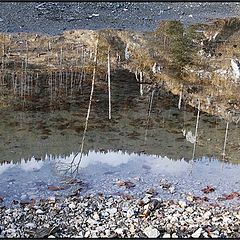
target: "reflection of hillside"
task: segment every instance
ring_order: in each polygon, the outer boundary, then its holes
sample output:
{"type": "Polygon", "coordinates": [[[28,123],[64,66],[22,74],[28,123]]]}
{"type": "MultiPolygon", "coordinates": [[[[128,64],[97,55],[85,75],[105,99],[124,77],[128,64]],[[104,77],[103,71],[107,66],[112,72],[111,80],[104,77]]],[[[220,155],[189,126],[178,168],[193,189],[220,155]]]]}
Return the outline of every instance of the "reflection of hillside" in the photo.
{"type": "Polygon", "coordinates": [[[202,111],[222,116],[230,121],[239,121],[239,113],[240,105],[238,96],[239,90],[238,80],[234,79],[229,60],[235,56],[240,57],[239,47],[236,43],[239,35],[240,20],[236,18],[215,20],[210,24],[195,24],[185,28],[182,23],[175,21],[162,21],[154,32],[145,32],[125,31],[105,29],[93,31],[89,30],[79,30],[67,31],[57,36],[48,36],[22,33],[16,34],[1,34],[0,41],[4,49],[0,53],[2,60],[0,91],[0,105],[4,107],[20,104],[25,110],[29,108],[34,109],[36,102],[43,104],[36,109],[41,109],[46,105],[53,109],[66,107],[73,101],[82,101],[86,99],[92,75],[95,45],[98,38],[98,59],[96,89],[103,92],[107,90],[105,78],[107,70],[107,53],[110,48],[112,70],[129,70],[140,81],[140,76],[143,76],[143,82],[153,82],[157,83],[164,81],[167,88],[176,95],[183,93],[183,101],[196,108],[196,99],[200,99],[202,111]],[[160,71],[153,67],[160,66],[160,71]],[[48,99],[48,105],[44,100],[48,99]]]}
{"type": "MultiPolygon", "coordinates": [[[[171,94],[167,99],[165,91],[157,92],[154,99],[152,111],[148,129],[146,143],[144,140],[146,132],[147,112],[149,103],[148,99],[139,97],[138,88],[136,84],[135,93],[131,88],[125,89],[122,95],[118,81],[115,92],[118,88],[118,95],[116,100],[113,100],[113,111],[112,115],[113,119],[109,122],[107,111],[107,97],[105,101],[102,100],[93,105],[84,147],[84,155],[93,150],[105,152],[109,150],[114,151],[122,150],[128,153],[145,153],[150,155],[165,156],[174,160],[183,158],[187,160],[192,159],[193,144],[187,142],[182,133],[182,129],[194,132],[196,121],[196,117],[192,112],[179,110],[175,107],[177,103],[171,94]]],[[[1,142],[0,146],[1,158],[1,162],[12,161],[17,162],[21,159],[30,159],[33,155],[36,159],[43,158],[50,154],[55,157],[68,155],[79,150],[84,126],[86,110],[85,106],[80,105],[69,111],[39,112],[2,112],[3,117],[0,126],[1,142]]],[[[225,123],[216,118],[201,114],[199,126],[199,141],[197,145],[195,157],[208,156],[216,156],[221,159],[222,150],[225,132],[225,123]]],[[[236,163],[240,160],[238,158],[239,146],[239,128],[235,125],[230,124],[229,135],[227,145],[227,156],[230,162],[236,163]]]]}

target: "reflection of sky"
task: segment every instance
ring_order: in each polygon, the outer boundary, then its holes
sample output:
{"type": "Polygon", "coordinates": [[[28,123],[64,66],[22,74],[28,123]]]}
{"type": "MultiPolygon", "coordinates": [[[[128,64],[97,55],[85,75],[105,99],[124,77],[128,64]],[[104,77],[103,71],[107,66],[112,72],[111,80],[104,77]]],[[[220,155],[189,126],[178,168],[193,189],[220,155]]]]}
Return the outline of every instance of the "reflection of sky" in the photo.
{"type": "Polygon", "coordinates": [[[44,164],[44,161],[42,160],[37,161],[33,156],[31,159],[26,161],[26,160],[23,159],[22,158],[20,163],[14,164],[13,162],[9,163],[4,163],[0,165],[0,174],[2,174],[8,170],[14,167],[18,167],[22,170],[27,171],[25,172],[34,171],[41,169],[44,164]]]}
{"type": "MultiPolygon", "coordinates": [[[[88,155],[83,155],[82,160],[80,166],[81,168],[85,168],[92,164],[97,164],[101,163],[103,164],[107,164],[113,167],[116,167],[122,164],[126,164],[130,161],[136,161],[136,165],[138,163],[145,164],[149,165],[154,172],[160,172],[164,170],[167,173],[178,173],[186,171],[189,167],[189,163],[183,160],[174,161],[165,156],[165,157],[154,155],[137,154],[133,153],[129,154],[121,151],[113,152],[102,153],[93,151],[89,151],[88,155]]],[[[62,163],[71,163],[74,157],[74,154],[72,154],[65,158],[58,159],[62,163]]],[[[77,163],[80,157],[80,153],[75,159],[75,163],[77,163]]]]}
{"type": "MultiPolygon", "coordinates": [[[[122,165],[122,164],[126,165],[130,168],[134,167],[132,166],[140,167],[146,164],[150,170],[151,169],[152,173],[177,174],[184,174],[190,170],[193,164],[187,162],[182,159],[177,160],[173,160],[167,157],[163,157],[155,155],[149,155],[132,153],[130,154],[119,151],[114,152],[110,151],[106,153],[97,152],[93,151],[89,151],[87,155],[83,155],[82,160],[80,164],[80,168],[86,168],[92,165],[96,165],[96,167],[100,164],[108,165],[111,167],[117,167],[122,165]]],[[[75,154],[73,153],[68,156],[60,156],[56,158],[50,155],[45,157],[45,159],[40,160],[36,161],[34,157],[27,161],[22,159],[20,163],[16,164],[12,163],[4,163],[0,165],[0,174],[9,171],[13,168],[21,170],[25,172],[31,172],[39,170],[44,166],[46,160],[50,160],[58,165],[58,163],[70,164],[72,161],[75,154]]],[[[200,173],[201,171],[203,175],[208,172],[215,173],[214,175],[218,173],[222,173],[221,166],[222,166],[220,162],[216,160],[211,161],[207,158],[202,158],[201,160],[194,163],[194,169],[199,173],[196,175],[201,175],[200,173]]],[[[230,164],[224,164],[225,173],[232,171],[235,172],[239,170],[237,166],[230,164]]],[[[80,157],[80,153],[75,159],[75,163],[77,163],[80,157]]]]}

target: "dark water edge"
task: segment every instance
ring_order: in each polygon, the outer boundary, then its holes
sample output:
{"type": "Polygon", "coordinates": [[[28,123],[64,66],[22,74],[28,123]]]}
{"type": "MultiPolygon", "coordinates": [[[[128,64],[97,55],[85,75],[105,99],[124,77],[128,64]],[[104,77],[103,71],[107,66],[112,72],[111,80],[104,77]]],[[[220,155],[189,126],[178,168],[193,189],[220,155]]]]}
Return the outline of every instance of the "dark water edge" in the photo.
{"type": "Polygon", "coordinates": [[[155,29],[159,21],[173,19],[180,20],[186,24],[209,21],[209,19],[231,17],[235,17],[239,16],[239,3],[237,2],[187,2],[166,3],[162,2],[117,2],[107,3],[87,2],[71,3],[43,2],[39,3],[35,2],[28,3],[24,2],[19,3],[15,2],[9,3],[5,2],[1,2],[0,21],[0,32],[35,32],[51,34],[59,34],[66,30],[79,29],[102,29],[106,28],[123,29],[128,29],[142,31],[150,31],[155,29]]]}

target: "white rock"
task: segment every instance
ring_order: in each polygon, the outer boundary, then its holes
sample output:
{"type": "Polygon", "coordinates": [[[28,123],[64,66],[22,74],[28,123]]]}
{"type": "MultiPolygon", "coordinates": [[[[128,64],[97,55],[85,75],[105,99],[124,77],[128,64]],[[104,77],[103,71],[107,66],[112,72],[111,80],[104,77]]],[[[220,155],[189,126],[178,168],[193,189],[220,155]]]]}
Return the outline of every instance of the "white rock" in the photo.
{"type": "Polygon", "coordinates": [[[110,208],[108,209],[105,210],[110,214],[113,215],[116,213],[117,213],[117,208],[110,208]]]}
{"type": "Polygon", "coordinates": [[[209,211],[208,211],[204,213],[203,216],[204,219],[209,219],[209,217],[213,214],[209,211]]]}
{"type": "Polygon", "coordinates": [[[173,194],[175,192],[175,188],[176,187],[172,186],[169,188],[169,192],[173,194]]]}
{"type": "Polygon", "coordinates": [[[36,214],[44,214],[44,212],[40,209],[39,208],[36,212],[36,214]]]}
{"type": "Polygon", "coordinates": [[[223,219],[223,223],[231,223],[233,221],[228,217],[224,217],[223,219]]]}
{"type": "Polygon", "coordinates": [[[11,209],[6,209],[8,210],[5,210],[6,215],[7,214],[11,213],[11,209]]]}
{"type": "Polygon", "coordinates": [[[194,201],[193,200],[193,196],[191,195],[189,195],[185,198],[190,202],[194,201]]]}
{"type": "Polygon", "coordinates": [[[186,210],[187,212],[192,213],[194,212],[194,209],[191,207],[187,207],[186,210]]]}
{"type": "Polygon", "coordinates": [[[34,223],[28,223],[24,226],[27,228],[35,228],[36,226],[36,224],[34,223]]]}
{"type": "Polygon", "coordinates": [[[98,222],[95,220],[91,218],[90,217],[87,221],[88,224],[93,225],[97,224],[98,222]]]}
{"type": "Polygon", "coordinates": [[[127,213],[127,217],[130,218],[133,216],[135,215],[133,214],[135,214],[133,209],[131,208],[129,209],[128,209],[127,213]]]}
{"type": "Polygon", "coordinates": [[[178,235],[175,233],[173,233],[172,236],[172,238],[178,238],[178,235]]]}
{"type": "Polygon", "coordinates": [[[56,202],[56,198],[53,196],[51,197],[49,197],[48,200],[50,203],[55,203],[56,202]]]}
{"type": "Polygon", "coordinates": [[[97,212],[94,212],[93,217],[93,219],[97,221],[101,219],[100,218],[97,212]]]}
{"type": "Polygon", "coordinates": [[[196,230],[191,236],[194,238],[199,238],[201,234],[202,230],[202,228],[200,228],[196,230]]]}
{"type": "Polygon", "coordinates": [[[73,210],[74,208],[75,210],[76,206],[74,203],[70,203],[69,206],[69,208],[73,210]]]}
{"type": "Polygon", "coordinates": [[[55,236],[51,235],[49,236],[47,237],[49,238],[57,238],[55,236]]]}
{"type": "Polygon", "coordinates": [[[84,236],[84,238],[88,238],[90,235],[90,231],[87,231],[84,236]]]}
{"type": "Polygon", "coordinates": [[[149,238],[155,238],[159,237],[160,233],[157,229],[149,226],[150,227],[146,227],[143,232],[144,232],[145,235],[149,238]]]}
{"type": "Polygon", "coordinates": [[[111,230],[107,229],[105,231],[106,236],[109,236],[111,232],[109,231],[111,230]]]}
{"type": "Polygon", "coordinates": [[[119,228],[115,229],[115,232],[118,234],[122,235],[123,233],[123,229],[122,228],[119,228]]]}
{"type": "Polygon", "coordinates": [[[185,208],[187,205],[185,201],[180,200],[178,203],[181,208],[185,208]]]}
{"type": "Polygon", "coordinates": [[[144,203],[145,204],[149,203],[150,201],[150,197],[149,196],[145,196],[142,200],[144,203]]]}
{"type": "Polygon", "coordinates": [[[165,234],[161,237],[164,238],[171,238],[171,235],[168,233],[163,233],[165,234]]]}

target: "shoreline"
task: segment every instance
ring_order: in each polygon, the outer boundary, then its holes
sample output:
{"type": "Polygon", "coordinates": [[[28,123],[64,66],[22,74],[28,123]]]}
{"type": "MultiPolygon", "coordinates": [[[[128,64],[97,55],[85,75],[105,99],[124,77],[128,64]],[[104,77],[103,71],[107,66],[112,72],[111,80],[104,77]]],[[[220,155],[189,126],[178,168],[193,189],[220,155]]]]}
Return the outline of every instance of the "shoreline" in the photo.
{"type": "Polygon", "coordinates": [[[129,195],[117,196],[105,196],[101,193],[97,194],[91,194],[84,196],[78,196],[67,197],[61,200],[51,198],[30,204],[24,204],[20,207],[10,208],[1,208],[0,215],[2,220],[0,237],[45,237],[52,238],[61,237],[86,238],[105,237],[109,238],[120,237],[141,237],[180,238],[187,237],[198,238],[202,237],[206,238],[210,237],[214,238],[236,237],[240,237],[240,232],[238,226],[240,218],[240,207],[226,207],[209,203],[200,198],[196,198],[189,196],[184,200],[163,200],[149,192],[142,198],[133,198],[129,195]]]}

